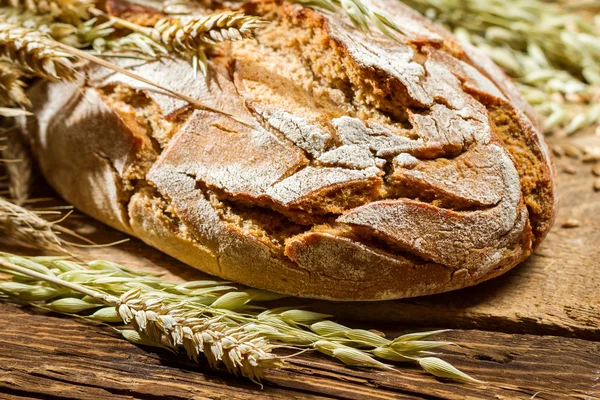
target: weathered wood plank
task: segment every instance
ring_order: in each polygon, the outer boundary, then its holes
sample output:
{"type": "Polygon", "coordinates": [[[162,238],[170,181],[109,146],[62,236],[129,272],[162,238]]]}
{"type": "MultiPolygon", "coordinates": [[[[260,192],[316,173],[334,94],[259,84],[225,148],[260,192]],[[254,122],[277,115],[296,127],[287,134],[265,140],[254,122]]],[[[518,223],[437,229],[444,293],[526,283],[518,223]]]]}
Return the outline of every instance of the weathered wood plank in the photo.
{"type": "Polygon", "coordinates": [[[600,395],[600,343],[561,337],[506,334],[480,331],[457,331],[446,333],[439,338],[455,341],[460,346],[444,351],[444,358],[476,377],[489,383],[478,385],[449,383],[437,380],[413,366],[398,365],[398,371],[378,372],[348,368],[319,354],[303,354],[289,362],[285,369],[270,372],[264,382],[264,390],[252,383],[209,370],[206,364],[193,364],[183,356],[177,357],[166,351],[138,348],[119,337],[111,328],[11,304],[0,303],[0,393],[12,396],[89,399],[110,397],[119,399],[140,398],[152,399],[164,396],[174,399],[209,398],[213,399],[284,398],[312,398],[331,397],[353,399],[434,398],[446,399],[463,398],[477,399],[484,398],[529,398],[535,394],[540,399],[572,398],[593,399],[600,395]]]}

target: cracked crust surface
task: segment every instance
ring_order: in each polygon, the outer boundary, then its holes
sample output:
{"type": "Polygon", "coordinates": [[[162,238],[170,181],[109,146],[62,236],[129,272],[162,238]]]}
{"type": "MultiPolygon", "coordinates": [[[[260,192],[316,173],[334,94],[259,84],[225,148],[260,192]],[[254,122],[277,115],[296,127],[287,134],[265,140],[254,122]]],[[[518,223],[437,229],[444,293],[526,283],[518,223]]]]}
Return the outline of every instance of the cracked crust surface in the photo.
{"type": "Polygon", "coordinates": [[[267,1],[244,4],[244,11],[272,21],[255,39],[223,45],[210,64],[209,79],[193,79],[193,71],[185,61],[140,62],[118,59],[135,72],[238,117],[245,125],[219,114],[191,109],[187,104],[122,75],[91,66],[86,67],[86,77],[76,85],[42,83],[31,94],[37,116],[26,123],[42,170],[54,188],[77,208],[203,271],[256,287],[299,296],[343,300],[381,300],[430,294],[466,287],[499,275],[525,259],[541,241],[554,220],[556,201],[551,160],[531,113],[510,82],[487,59],[472,49],[462,49],[450,35],[394,0],[371,0],[369,6],[383,11],[403,29],[398,42],[377,33],[358,32],[347,20],[285,3],[267,1]]]}

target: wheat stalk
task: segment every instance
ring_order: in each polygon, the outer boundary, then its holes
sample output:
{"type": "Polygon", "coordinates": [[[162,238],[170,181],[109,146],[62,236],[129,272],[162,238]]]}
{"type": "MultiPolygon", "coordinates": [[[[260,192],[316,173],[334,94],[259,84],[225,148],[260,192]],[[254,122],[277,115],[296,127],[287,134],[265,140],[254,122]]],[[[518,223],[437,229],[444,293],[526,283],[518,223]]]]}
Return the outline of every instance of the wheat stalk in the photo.
{"type": "Polygon", "coordinates": [[[1,151],[2,157],[5,161],[5,169],[8,175],[9,181],[9,192],[14,202],[18,205],[23,205],[28,198],[31,190],[32,175],[32,161],[30,153],[17,129],[13,128],[8,131],[6,136],[8,140],[5,148],[1,151]]]}
{"type": "Polygon", "coordinates": [[[92,18],[75,25],[61,22],[55,22],[51,16],[45,14],[39,15],[26,10],[4,7],[0,7],[0,20],[27,28],[36,30],[49,35],[53,39],[73,47],[82,49],[91,47],[97,52],[101,53],[107,50],[127,50],[140,52],[155,58],[157,53],[167,53],[166,49],[144,36],[137,34],[132,34],[123,36],[119,35],[113,27],[114,21],[110,20],[103,22],[98,22],[97,18],[92,18]]]}
{"type": "Polygon", "coordinates": [[[178,18],[167,18],[159,20],[153,27],[146,27],[135,24],[123,19],[109,15],[98,9],[91,9],[92,14],[106,17],[117,25],[149,38],[154,42],[163,46],[169,53],[192,59],[194,70],[200,69],[204,76],[207,72],[207,60],[205,52],[206,46],[225,41],[234,41],[246,39],[252,37],[255,31],[267,23],[256,16],[249,16],[237,11],[228,11],[214,14],[204,17],[192,18],[185,22],[178,18]]]}
{"type": "Polygon", "coordinates": [[[282,359],[271,352],[282,344],[311,348],[338,359],[347,365],[391,370],[393,366],[377,360],[418,362],[424,369],[435,375],[473,382],[477,381],[441,360],[432,356],[429,351],[451,343],[425,340],[430,336],[444,331],[421,332],[401,336],[392,340],[370,331],[349,328],[326,319],[329,315],[303,310],[277,308],[261,312],[253,303],[281,298],[277,294],[253,289],[238,291],[226,282],[212,281],[198,281],[175,283],[142,272],[129,270],[108,261],[94,261],[86,265],[53,257],[21,257],[9,254],[0,254],[0,268],[14,275],[13,282],[0,282],[0,291],[12,297],[63,313],[75,314],[94,311],[86,317],[107,322],[123,322],[131,324],[135,331],[122,331],[124,337],[137,343],[169,348],[173,350],[183,347],[191,360],[197,360],[200,354],[204,354],[213,368],[222,361],[230,372],[259,380],[267,369],[280,367],[282,359]]]}
{"type": "Polygon", "coordinates": [[[108,68],[137,80],[153,86],[173,96],[186,101],[194,107],[207,110],[224,115],[248,126],[246,122],[230,114],[203,103],[194,98],[163,86],[130,71],[70,45],[53,40],[46,34],[25,28],[15,24],[0,22],[0,56],[5,56],[13,62],[25,68],[32,73],[40,77],[50,80],[65,80],[70,81],[75,80],[76,73],[70,60],[83,59],[108,68]]]}
{"type": "Polygon", "coordinates": [[[25,84],[22,80],[23,76],[24,76],[23,71],[16,67],[11,63],[5,60],[0,60],[0,105],[4,106],[5,105],[17,104],[23,107],[29,107],[31,105],[24,91],[25,84]]]}
{"type": "Polygon", "coordinates": [[[4,0],[3,2],[9,3],[13,8],[26,10],[32,13],[42,15],[47,15],[65,22],[76,24],[89,18],[89,10],[94,4],[95,0],[4,0]]]}
{"type": "Polygon", "coordinates": [[[0,116],[2,117],[9,118],[32,115],[31,114],[31,113],[27,111],[20,108],[12,107],[0,107],[0,116]]]}
{"type": "Polygon", "coordinates": [[[47,35],[41,32],[28,29],[12,23],[0,22],[0,55],[6,57],[12,62],[24,68],[29,72],[37,76],[50,80],[75,80],[75,73],[71,61],[73,57],[71,54],[58,48],[57,44],[47,35]]]}
{"type": "MultiPolygon", "coordinates": [[[[56,276],[46,267],[33,261],[5,254],[0,261],[0,268],[21,276],[33,278],[55,285],[59,288],[38,287],[37,291],[23,283],[7,282],[0,284],[0,291],[22,299],[48,300],[65,294],[64,288],[88,296],[92,301],[85,301],[76,297],[57,299],[47,304],[50,309],[66,313],[75,313],[99,307],[102,303],[113,308],[124,323],[133,325],[141,341],[157,344],[165,344],[174,349],[183,346],[192,360],[197,360],[200,353],[205,354],[210,366],[216,368],[222,361],[231,373],[243,375],[257,382],[264,376],[264,370],[281,366],[281,359],[272,353],[275,346],[254,334],[247,333],[239,326],[231,326],[221,322],[218,318],[190,317],[183,316],[175,307],[168,307],[163,304],[160,297],[144,297],[139,288],[128,291],[117,297],[79,284],[64,280],[56,276]]],[[[73,276],[73,264],[61,260],[55,264],[63,267],[62,271],[73,276]],[[66,264],[67,271],[63,270],[66,264]]],[[[115,278],[113,265],[110,277],[115,278]]],[[[46,260],[56,260],[51,257],[46,260]]]]}

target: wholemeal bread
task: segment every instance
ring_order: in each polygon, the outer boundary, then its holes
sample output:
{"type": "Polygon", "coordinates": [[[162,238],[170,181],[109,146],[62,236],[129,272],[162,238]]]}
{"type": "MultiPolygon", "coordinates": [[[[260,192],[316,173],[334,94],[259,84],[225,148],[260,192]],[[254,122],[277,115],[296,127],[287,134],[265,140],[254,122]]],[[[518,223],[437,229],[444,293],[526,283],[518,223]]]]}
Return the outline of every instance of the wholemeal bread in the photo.
{"type": "Polygon", "coordinates": [[[394,21],[403,31],[395,41],[378,32],[360,32],[345,18],[282,2],[264,1],[243,4],[242,10],[271,22],[252,40],[219,45],[211,59],[207,78],[195,77],[187,61],[169,59],[151,62],[114,59],[142,76],[236,116],[242,123],[221,114],[202,110],[123,75],[88,64],[78,84],[40,83],[30,93],[35,115],[25,123],[42,171],[56,191],[80,210],[205,272],[255,287],[298,296],[342,300],[381,300],[424,295],[462,288],[498,276],[525,259],[542,240],[554,220],[556,201],[551,160],[532,111],[506,76],[494,64],[471,47],[461,47],[453,37],[396,0],[372,0],[365,3],[394,21]]]}

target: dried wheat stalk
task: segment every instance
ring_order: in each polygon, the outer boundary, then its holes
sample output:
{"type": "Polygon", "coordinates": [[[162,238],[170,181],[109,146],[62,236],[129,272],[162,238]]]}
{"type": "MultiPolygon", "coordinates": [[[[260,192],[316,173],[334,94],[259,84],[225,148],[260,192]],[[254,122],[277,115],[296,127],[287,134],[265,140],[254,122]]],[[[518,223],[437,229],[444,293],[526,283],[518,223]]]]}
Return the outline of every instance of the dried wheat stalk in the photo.
{"type": "Polygon", "coordinates": [[[11,63],[5,60],[0,60],[0,106],[16,104],[23,107],[29,107],[31,105],[24,91],[25,84],[21,79],[23,78],[24,74],[22,70],[16,67],[11,63]]]}
{"type": "Polygon", "coordinates": [[[229,117],[247,126],[246,122],[230,114],[205,104],[191,97],[158,84],[126,69],[67,44],[52,40],[47,34],[21,27],[16,24],[0,22],[0,56],[4,56],[37,76],[50,80],[62,80],[73,81],[76,77],[76,72],[70,60],[83,59],[113,70],[137,80],[161,89],[171,95],[186,101],[195,107],[215,112],[229,117]]]}
{"type": "Polygon", "coordinates": [[[0,198],[0,236],[4,237],[16,244],[33,246],[34,247],[56,252],[65,253],[66,251],[61,242],[54,229],[53,224],[41,218],[36,214],[1,197],[0,198]]]}
{"type": "Polygon", "coordinates": [[[19,133],[18,129],[14,128],[9,130],[6,135],[7,139],[6,147],[2,151],[2,159],[6,161],[4,166],[9,178],[9,191],[13,201],[18,205],[23,205],[28,198],[31,191],[31,185],[33,176],[32,169],[32,160],[28,149],[24,142],[22,137],[19,133]]]}
{"type": "Polygon", "coordinates": [[[29,72],[37,76],[50,80],[74,80],[76,74],[71,62],[73,56],[67,52],[59,49],[55,43],[48,35],[38,31],[28,29],[12,23],[0,22],[0,56],[4,56],[14,63],[24,68],[29,72]]]}
{"type": "Polygon", "coordinates": [[[15,117],[31,115],[31,113],[27,111],[20,108],[12,107],[1,107],[0,105],[0,117],[11,118],[15,117]]]}

